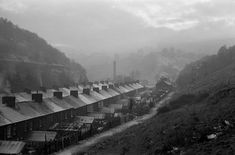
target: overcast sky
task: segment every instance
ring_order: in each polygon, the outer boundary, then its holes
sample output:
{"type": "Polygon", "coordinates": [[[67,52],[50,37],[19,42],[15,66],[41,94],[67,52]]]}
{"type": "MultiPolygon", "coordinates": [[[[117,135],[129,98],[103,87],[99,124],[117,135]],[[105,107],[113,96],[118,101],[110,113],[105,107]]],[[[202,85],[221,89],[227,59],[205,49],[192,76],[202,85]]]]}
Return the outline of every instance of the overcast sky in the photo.
{"type": "Polygon", "coordinates": [[[235,34],[235,0],[43,0],[0,0],[0,15],[11,20],[14,23],[25,29],[35,32],[55,46],[59,47],[70,48],[78,51],[91,52],[121,52],[148,46],[158,46],[162,42],[187,41],[202,40],[207,39],[233,37],[235,34]]]}

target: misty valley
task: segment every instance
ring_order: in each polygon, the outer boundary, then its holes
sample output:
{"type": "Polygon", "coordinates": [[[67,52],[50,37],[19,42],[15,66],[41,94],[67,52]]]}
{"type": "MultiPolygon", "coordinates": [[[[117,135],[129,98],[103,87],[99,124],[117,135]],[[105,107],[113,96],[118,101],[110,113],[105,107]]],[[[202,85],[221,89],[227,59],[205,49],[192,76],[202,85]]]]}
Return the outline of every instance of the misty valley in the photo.
{"type": "Polygon", "coordinates": [[[235,154],[235,23],[234,12],[235,3],[231,0],[222,1],[218,0],[123,0],[50,0],[46,1],[32,0],[0,0],[0,155],[7,155],[231,155],[235,154]]]}

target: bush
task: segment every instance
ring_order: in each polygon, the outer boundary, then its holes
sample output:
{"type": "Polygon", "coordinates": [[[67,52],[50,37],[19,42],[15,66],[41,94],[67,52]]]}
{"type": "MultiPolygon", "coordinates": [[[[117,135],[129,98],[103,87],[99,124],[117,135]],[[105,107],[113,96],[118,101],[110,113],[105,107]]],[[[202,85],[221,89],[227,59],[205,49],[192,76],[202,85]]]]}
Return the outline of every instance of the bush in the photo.
{"type": "Polygon", "coordinates": [[[169,102],[170,103],[166,106],[159,108],[158,112],[159,114],[168,112],[172,110],[178,109],[185,105],[193,104],[201,102],[203,100],[209,96],[209,94],[205,93],[196,95],[192,94],[188,94],[182,95],[175,99],[169,102]]]}
{"type": "Polygon", "coordinates": [[[170,107],[168,106],[162,106],[164,107],[160,107],[158,110],[158,114],[161,114],[171,111],[170,107]]]}
{"type": "Polygon", "coordinates": [[[207,98],[209,95],[208,93],[200,93],[202,94],[198,94],[196,97],[195,102],[200,102],[207,98]]]}

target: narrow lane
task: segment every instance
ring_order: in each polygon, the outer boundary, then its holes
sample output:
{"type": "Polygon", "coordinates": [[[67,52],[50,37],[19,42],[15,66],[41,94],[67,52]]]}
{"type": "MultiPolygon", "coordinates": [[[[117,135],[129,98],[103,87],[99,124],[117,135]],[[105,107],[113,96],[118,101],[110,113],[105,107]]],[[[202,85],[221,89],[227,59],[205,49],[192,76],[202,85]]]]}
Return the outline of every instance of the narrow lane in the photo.
{"type": "Polygon", "coordinates": [[[80,143],[76,145],[71,146],[60,152],[56,153],[58,155],[72,155],[83,151],[87,149],[93,145],[99,142],[105,138],[109,137],[113,135],[121,132],[124,131],[130,127],[136,125],[140,124],[151,118],[155,115],[157,114],[157,109],[160,107],[170,99],[174,93],[170,93],[163,99],[153,108],[151,110],[149,114],[144,115],[126,123],[113,128],[109,130],[96,135],[90,138],[80,141],[80,143]]]}

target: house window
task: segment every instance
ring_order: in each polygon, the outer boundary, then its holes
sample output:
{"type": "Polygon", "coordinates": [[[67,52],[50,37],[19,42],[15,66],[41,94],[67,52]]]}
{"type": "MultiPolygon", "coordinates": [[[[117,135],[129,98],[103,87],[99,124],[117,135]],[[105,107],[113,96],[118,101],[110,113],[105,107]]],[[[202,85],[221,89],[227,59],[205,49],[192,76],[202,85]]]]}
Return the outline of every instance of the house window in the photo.
{"type": "Polygon", "coordinates": [[[14,125],[12,129],[12,135],[15,136],[16,136],[16,125],[14,125]]]}
{"type": "Polygon", "coordinates": [[[33,123],[31,121],[29,124],[29,130],[32,131],[33,129],[33,123]]]}
{"type": "Polygon", "coordinates": [[[103,107],[103,101],[99,102],[98,103],[98,107],[101,108],[103,107]]]}
{"type": "Polygon", "coordinates": [[[89,112],[93,112],[93,106],[92,105],[88,105],[87,108],[88,113],[89,112]]]}
{"type": "Polygon", "coordinates": [[[7,138],[11,138],[12,134],[11,136],[11,126],[7,126],[7,138]]]}
{"type": "Polygon", "coordinates": [[[65,119],[69,118],[68,117],[68,113],[66,111],[65,115],[65,119]]]}
{"type": "Polygon", "coordinates": [[[28,131],[27,127],[28,128],[27,122],[25,122],[24,127],[24,132],[27,132],[28,131]]]}
{"type": "Polygon", "coordinates": [[[73,111],[71,109],[70,113],[70,117],[73,118],[73,111]]]}
{"type": "Polygon", "coordinates": [[[39,123],[39,128],[42,128],[42,122],[40,118],[39,123]]]}

